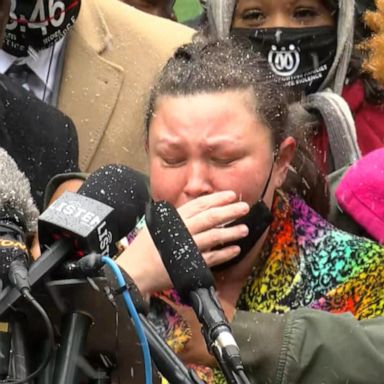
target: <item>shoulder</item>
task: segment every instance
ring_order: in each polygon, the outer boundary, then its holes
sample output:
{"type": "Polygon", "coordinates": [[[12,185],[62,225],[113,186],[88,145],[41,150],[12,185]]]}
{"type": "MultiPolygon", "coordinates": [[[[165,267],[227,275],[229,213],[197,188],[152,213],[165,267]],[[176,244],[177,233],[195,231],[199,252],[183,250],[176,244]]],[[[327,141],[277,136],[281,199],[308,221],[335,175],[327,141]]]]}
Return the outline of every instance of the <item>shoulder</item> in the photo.
{"type": "Polygon", "coordinates": [[[82,7],[88,7],[83,12],[95,12],[99,11],[112,35],[112,39],[120,37],[129,45],[136,42],[141,44],[152,43],[158,43],[157,50],[170,45],[175,47],[189,41],[194,33],[194,30],[179,23],[142,12],[118,0],[89,0],[82,3],[82,7]],[[136,40],[139,36],[140,40],[136,40]]]}
{"type": "Polygon", "coordinates": [[[30,95],[26,90],[19,85],[14,82],[7,76],[3,74],[0,74],[0,97],[6,104],[14,102],[19,102],[25,100],[27,100],[30,95]]]}
{"type": "Polygon", "coordinates": [[[369,263],[373,262],[384,263],[384,247],[373,241],[341,230],[335,227],[309,207],[300,199],[294,196],[290,196],[289,200],[292,211],[292,216],[294,225],[295,233],[299,246],[307,257],[314,258],[319,262],[323,259],[328,261],[346,259],[354,260],[358,263],[369,263]]]}
{"type": "Polygon", "coordinates": [[[35,141],[38,136],[40,141],[49,144],[62,142],[62,140],[70,141],[77,147],[77,134],[76,129],[71,119],[63,113],[54,107],[47,104],[37,98],[5,76],[0,74],[0,98],[1,120],[5,123],[8,130],[12,130],[12,134],[15,142],[17,137],[23,137],[27,140],[35,141]]]}

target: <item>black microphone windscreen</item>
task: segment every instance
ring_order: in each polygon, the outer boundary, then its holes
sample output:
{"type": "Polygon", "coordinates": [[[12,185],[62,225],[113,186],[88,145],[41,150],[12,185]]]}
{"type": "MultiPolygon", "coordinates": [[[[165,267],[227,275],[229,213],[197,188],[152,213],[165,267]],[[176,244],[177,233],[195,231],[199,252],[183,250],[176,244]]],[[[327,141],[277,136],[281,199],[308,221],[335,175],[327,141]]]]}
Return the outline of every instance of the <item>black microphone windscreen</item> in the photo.
{"type": "Polygon", "coordinates": [[[115,209],[116,215],[119,238],[125,236],[135,227],[137,222],[145,213],[145,209],[146,205],[150,200],[147,178],[144,174],[122,165],[106,165],[91,174],[86,180],[78,192],[80,194],[103,203],[115,209]]]}
{"type": "Polygon", "coordinates": [[[214,280],[211,272],[192,237],[182,219],[175,208],[169,203],[163,201],[148,205],[146,212],[146,223],[150,234],[162,259],[164,265],[176,290],[184,302],[189,303],[189,297],[190,291],[200,288],[209,288],[214,286],[214,280]]]}

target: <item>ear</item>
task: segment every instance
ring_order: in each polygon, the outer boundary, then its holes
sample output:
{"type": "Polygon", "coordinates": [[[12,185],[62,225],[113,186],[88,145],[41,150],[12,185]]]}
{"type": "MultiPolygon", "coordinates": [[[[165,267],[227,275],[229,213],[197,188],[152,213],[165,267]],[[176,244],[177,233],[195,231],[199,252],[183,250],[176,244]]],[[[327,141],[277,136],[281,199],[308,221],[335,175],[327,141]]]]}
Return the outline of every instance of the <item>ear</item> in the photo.
{"type": "Polygon", "coordinates": [[[288,170],[291,162],[294,156],[296,148],[296,140],[292,137],[287,137],[280,145],[277,156],[275,162],[274,178],[274,182],[275,188],[280,188],[283,184],[287,176],[288,170]]]}

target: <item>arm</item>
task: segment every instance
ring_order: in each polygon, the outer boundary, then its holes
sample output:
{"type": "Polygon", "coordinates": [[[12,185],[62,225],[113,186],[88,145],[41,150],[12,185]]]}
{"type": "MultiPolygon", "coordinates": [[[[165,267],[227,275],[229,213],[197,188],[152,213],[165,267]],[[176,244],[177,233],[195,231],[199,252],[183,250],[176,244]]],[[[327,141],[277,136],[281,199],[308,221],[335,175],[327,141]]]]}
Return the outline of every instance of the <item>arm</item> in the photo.
{"type": "MultiPolygon", "coordinates": [[[[179,213],[206,261],[209,266],[220,264],[233,258],[241,251],[237,245],[232,245],[217,249],[217,246],[234,241],[247,235],[248,231],[247,227],[243,224],[228,227],[224,227],[225,223],[231,222],[248,213],[249,207],[247,203],[239,201],[235,193],[231,191],[223,191],[199,197],[186,203],[178,209],[179,213]]],[[[120,255],[116,261],[132,278],[143,295],[167,289],[172,287],[171,282],[156,248],[146,227],[144,227],[133,241],[120,255]]]]}
{"type": "Polygon", "coordinates": [[[384,376],[384,318],[357,321],[351,314],[347,313],[341,315],[309,309],[298,309],[282,315],[274,314],[251,313],[242,311],[237,312],[231,325],[236,339],[240,347],[243,361],[250,379],[254,378],[259,382],[267,382],[283,384],[294,383],[311,383],[320,382],[329,384],[344,383],[381,383],[384,376]]]}
{"type": "MultiPolygon", "coordinates": [[[[292,383],[308,383],[323,382],[328,384],[339,383],[380,383],[384,373],[384,319],[358,321],[349,314],[338,315],[307,309],[299,309],[283,315],[254,313],[238,311],[231,325],[241,350],[243,360],[250,378],[262,382],[285,384],[292,383]],[[380,356],[380,345],[383,351],[380,356]]],[[[229,258],[228,254],[224,257],[211,251],[220,240],[225,243],[228,239],[223,237],[221,224],[229,221],[229,215],[240,216],[241,207],[232,202],[236,200],[222,193],[202,197],[187,203],[178,210],[181,215],[208,264],[213,265],[229,258]]],[[[143,229],[132,243],[119,257],[117,261],[120,265],[133,279],[143,295],[154,291],[169,288],[171,283],[147,231],[143,229]]],[[[239,232],[224,235],[239,238],[239,232]]]]}

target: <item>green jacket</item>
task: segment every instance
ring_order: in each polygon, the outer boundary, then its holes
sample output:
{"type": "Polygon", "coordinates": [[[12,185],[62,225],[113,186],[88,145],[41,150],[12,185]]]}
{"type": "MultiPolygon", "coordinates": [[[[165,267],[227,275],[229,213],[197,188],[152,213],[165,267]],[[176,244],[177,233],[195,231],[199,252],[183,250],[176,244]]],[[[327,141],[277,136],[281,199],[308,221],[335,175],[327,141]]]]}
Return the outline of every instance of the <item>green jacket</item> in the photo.
{"type": "Polygon", "coordinates": [[[239,345],[243,361],[248,377],[252,383],[291,384],[295,383],[312,384],[384,384],[384,317],[358,321],[350,313],[336,314],[308,309],[297,309],[281,315],[273,314],[254,313],[238,311],[231,325],[236,339],[239,345]]]}

